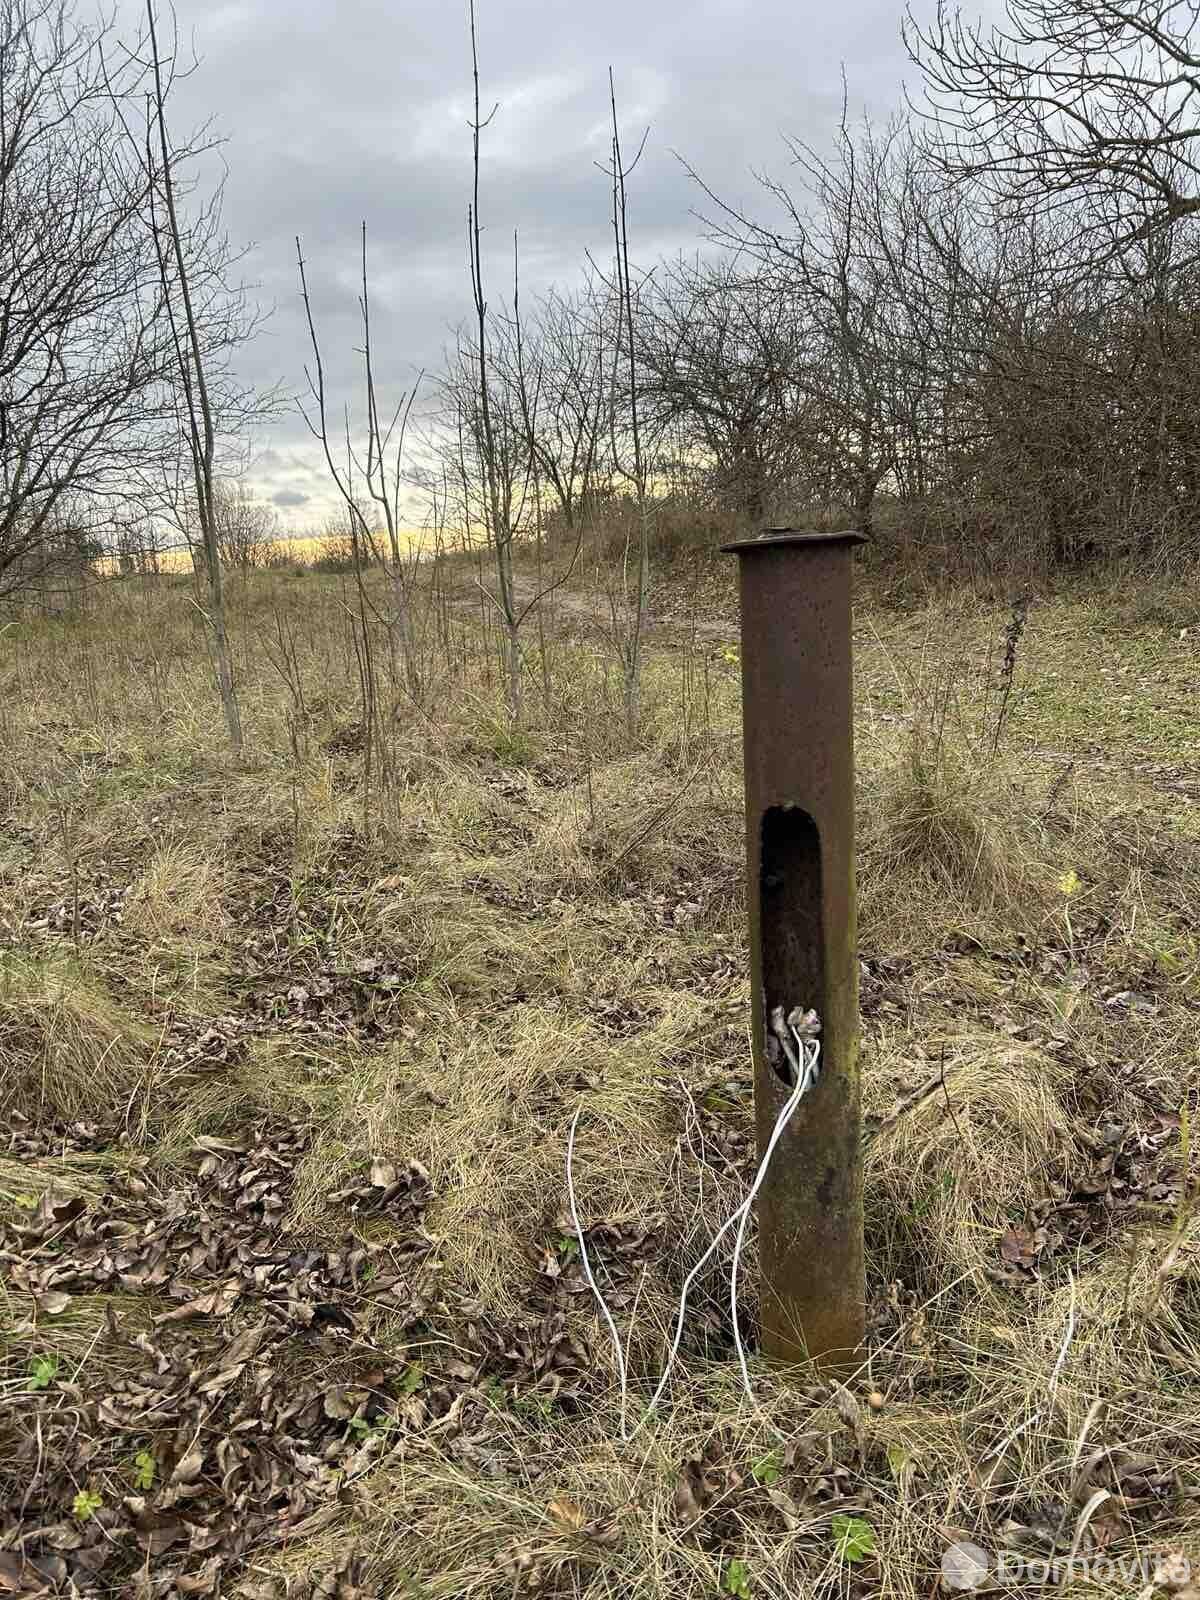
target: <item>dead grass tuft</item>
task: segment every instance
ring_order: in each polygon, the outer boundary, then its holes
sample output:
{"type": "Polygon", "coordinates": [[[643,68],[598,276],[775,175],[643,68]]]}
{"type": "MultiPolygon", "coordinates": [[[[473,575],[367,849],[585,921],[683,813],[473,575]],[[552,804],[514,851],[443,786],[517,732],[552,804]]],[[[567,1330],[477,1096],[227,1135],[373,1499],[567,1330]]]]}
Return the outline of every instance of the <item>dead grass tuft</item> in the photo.
{"type": "Polygon", "coordinates": [[[31,1118],[72,1120],[84,1117],[110,1125],[122,1116],[145,1073],[153,1036],[150,1029],[120,1005],[83,961],[56,953],[46,956],[5,955],[0,961],[0,1112],[18,1110],[31,1118]]]}
{"type": "MultiPolygon", "coordinates": [[[[1053,1171],[1074,1152],[1069,1118],[1061,1099],[1067,1075],[1056,1059],[1025,1045],[998,1042],[993,1035],[974,1034],[937,1041],[935,1062],[944,1075],[944,1091],[934,1093],[870,1144],[867,1165],[867,1189],[878,1270],[887,1278],[922,1283],[930,1292],[953,1281],[986,1282],[986,1268],[996,1260],[996,1240],[1008,1223],[1044,1194],[1053,1171]]],[[[881,1094],[891,1075],[905,1070],[902,1040],[874,1055],[868,1088],[872,1098],[881,1094]]]]}
{"type": "Polygon", "coordinates": [[[992,762],[973,767],[969,750],[913,728],[899,750],[873,779],[864,798],[860,849],[863,926],[870,938],[887,925],[893,951],[899,939],[926,940],[931,929],[984,921],[1023,928],[1033,927],[1044,913],[1054,879],[1054,850],[1029,807],[1027,796],[1005,768],[992,762]]]}
{"type": "Polygon", "coordinates": [[[125,906],[125,921],[129,927],[153,939],[174,941],[183,938],[202,949],[217,944],[226,921],[223,907],[226,879],[222,864],[198,844],[188,840],[169,840],[155,848],[132,889],[125,906]]]}

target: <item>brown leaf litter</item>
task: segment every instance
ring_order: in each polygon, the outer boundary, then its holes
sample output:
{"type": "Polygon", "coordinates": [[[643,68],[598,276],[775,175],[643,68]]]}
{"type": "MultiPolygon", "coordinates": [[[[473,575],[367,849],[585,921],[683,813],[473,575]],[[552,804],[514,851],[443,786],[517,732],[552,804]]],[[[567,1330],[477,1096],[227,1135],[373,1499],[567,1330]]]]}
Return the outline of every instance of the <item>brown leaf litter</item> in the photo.
{"type": "MultiPolygon", "coordinates": [[[[29,1386],[0,1432],[7,1474],[0,1490],[0,1592],[99,1594],[124,1578],[138,1595],[218,1594],[254,1552],[296,1535],[347,1493],[347,1484],[373,1460],[372,1440],[450,1412],[456,1396],[433,1373],[420,1400],[401,1382],[409,1364],[357,1358],[358,1382],[331,1384],[311,1376],[313,1351],[371,1349],[371,1330],[384,1316],[394,1334],[416,1325],[427,1312],[435,1282],[427,1267],[435,1242],[422,1225],[431,1187],[423,1168],[376,1162],[365,1182],[329,1198],[390,1222],[393,1234],[383,1244],[348,1237],[339,1245],[298,1239],[285,1226],[293,1171],[308,1142],[304,1130],[263,1126],[236,1138],[198,1140],[195,1167],[173,1187],[157,1188],[136,1172],[115,1176],[99,1201],[47,1191],[33,1209],[0,1228],[0,1274],[11,1290],[29,1295],[35,1315],[66,1312],[73,1298],[99,1292],[152,1298],[153,1322],[134,1332],[108,1304],[101,1332],[120,1375],[97,1393],[84,1361],[29,1386]]],[[[341,1569],[319,1593],[359,1592],[341,1569]]]]}
{"type": "MultiPolygon", "coordinates": [[[[199,1138],[187,1173],[158,1184],[144,1167],[119,1172],[97,1200],[50,1190],[0,1229],[0,1281],[28,1299],[29,1319],[17,1326],[29,1349],[54,1349],[54,1330],[41,1319],[75,1310],[91,1294],[130,1298],[104,1304],[102,1366],[55,1364],[45,1380],[31,1381],[0,1429],[0,1593],[93,1595],[274,1597],[285,1592],[261,1561],[284,1542],[308,1538],[351,1507],[364,1474],[417,1442],[488,1478],[518,1469],[503,1405],[535,1395],[542,1406],[576,1404],[595,1379],[593,1352],[567,1317],[573,1294],[544,1273],[531,1275],[530,1315],[502,1324],[442,1284],[424,1216],[433,1191],[421,1165],[376,1158],[364,1175],[330,1192],[328,1205],[371,1225],[371,1240],[350,1234],[337,1243],[298,1237],[288,1223],[293,1175],[309,1144],[305,1128],[263,1123],[228,1138],[199,1138]],[[424,1337],[436,1313],[437,1337],[424,1337]]],[[[361,1600],[374,1594],[359,1558],[350,1552],[285,1593],[361,1600]]],[[[13,1136],[32,1148],[92,1147],[96,1132],[83,1124],[35,1135],[26,1125],[13,1136]]],[[[638,1259],[645,1240],[601,1225],[596,1250],[613,1263],[638,1259]]],[[[600,1547],[617,1537],[611,1519],[585,1517],[577,1533],[600,1547]]]]}

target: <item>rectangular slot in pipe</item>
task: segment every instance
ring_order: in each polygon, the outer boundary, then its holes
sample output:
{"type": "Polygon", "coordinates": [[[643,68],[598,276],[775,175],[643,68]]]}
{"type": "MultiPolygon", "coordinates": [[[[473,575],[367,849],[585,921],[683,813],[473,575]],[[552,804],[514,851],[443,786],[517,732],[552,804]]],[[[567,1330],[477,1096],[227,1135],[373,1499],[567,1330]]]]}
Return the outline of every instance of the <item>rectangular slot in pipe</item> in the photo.
{"type": "Polygon", "coordinates": [[[760,914],[762,961],[762,1014],[760,1021],[769,1062],[783,1082],[790,1087],[793,1075],[784,1055],[774,1043],[768,1021],[776,1007],[781,1007],[785,1016],[796,1007],[824,1014],[825,976],[821,850],[818,827],[812,817],[798,805],[768,807],[761,821],[760,914]]]}

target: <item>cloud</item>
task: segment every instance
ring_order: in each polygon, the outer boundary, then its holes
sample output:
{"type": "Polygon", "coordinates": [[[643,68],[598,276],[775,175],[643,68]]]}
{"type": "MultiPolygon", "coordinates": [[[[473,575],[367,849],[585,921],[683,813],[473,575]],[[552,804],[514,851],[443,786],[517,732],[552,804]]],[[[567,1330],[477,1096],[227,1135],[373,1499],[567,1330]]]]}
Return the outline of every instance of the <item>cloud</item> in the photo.
{"type": "Polygon", "coordinates": [[[284,489],[275,492],[271,497],[272,503],[282,509],[294,509],[310,504],[311,495],[295,490],[284,489]]]}
{"type": "MultiPolygon", "coordinates": [[[[449,332],[471,310],[465,246],[471,180],[471,83],[466,1],[408,0],[402,8],[381,7],[376,0],[240,0],[213,8],[206,0],[177,0],[181,34],[194,38],[200,69],[179,83],[172,113],[179,131],[210,118],[226,136],[225,220],[232,239],[251,241],[243,271],[274,315],[238,359],[243,378],[301,395],[311,356],[298,288],[294,237],[301,234],[334,415],[361,393],[358,319],[360,227],[367,220],[376,369],[394,402],[420,369],[436,368],[449,332]]],[[[788,175],[782,133],[826,143],[840,116],[844,62],[852,114],[866,105],[881,118],[900,104],[905,61],[894,0],[848,0],[840,6],[797,5],[794,0],[610,0],[606,6],[560,5],[549,0],[477,0],[482,101],[497,114],[482,136],[481,213],[489,296],[502,298],[511,284],[514,229],[521,249],[523,293],[580,274],[588,250],[604,260],[610,248],[608,182],[596,165],[607,160],[610,63],[628,151],[650,125],[645,154],[630,182],[630,245],[641,264],[701,243],[698,194],[675,154],[684,156],[718,193],[741,205],[765,209],[753,170],[788,175]]],[[[336,500],[299,413],[292,411],[273,427],[250,477],[261,494],[324,515],[336,500]]],[[[122,0],[125,21],[137,24],[136,0],[122,0]]]]}

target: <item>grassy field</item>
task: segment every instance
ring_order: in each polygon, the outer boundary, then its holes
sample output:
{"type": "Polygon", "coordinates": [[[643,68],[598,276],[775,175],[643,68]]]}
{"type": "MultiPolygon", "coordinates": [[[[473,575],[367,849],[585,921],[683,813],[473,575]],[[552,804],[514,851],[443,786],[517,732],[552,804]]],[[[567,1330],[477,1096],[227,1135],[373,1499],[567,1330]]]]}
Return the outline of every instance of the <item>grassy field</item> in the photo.
{"type": "Polygon", "coordinates": [[[526,721],[510,727],[477,605],[444,595],[423,614],[418,681],[392,685],[383,640],[338,579],[267,574],[231,584],[231,616],[248,744],[242,762],[225,755],[202,629],[184,583],[109,585],[86,619],[12,625],[0,645],[0,1592],[342,1596],[930,1596],[952,1542],[1094,1564],[1081,1593],[1197,1595],[1177,1557],[1200,1561],[1200,1238],[1192,1120],[1200,1100],[1200,590],[1105,587],[1036,596],[1022,630],[1007,605],[953,597],[891,610],[867,588],[856,619],[861,937],[871,1354],[846,1385],[754,1367],[756,1402],[742,1400],[726,1307],[727,1250],[705,1272],[674,1382],[633,1440],[621,1442],[613,1356],[581,1272],[563,1181],[567,1129],[581,1106],[575,1171],[586,1235],[629,1349],[635,1408],[659,1374],[680,1281],[742,1195],[752,1169],[737,643],[727,604],[661,596],[647,664],[643,735],[626,739],[618,663],[581,603],[529,625],[526,721]],[[363,717],[364,645],[382,674],[384,710],[363,717]],[[902,1115],[894,1109],[934,1073],[945,1088],[902,1115]]]}

